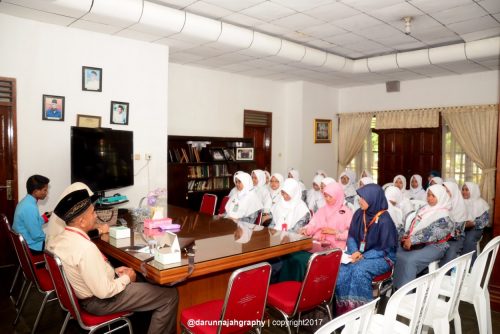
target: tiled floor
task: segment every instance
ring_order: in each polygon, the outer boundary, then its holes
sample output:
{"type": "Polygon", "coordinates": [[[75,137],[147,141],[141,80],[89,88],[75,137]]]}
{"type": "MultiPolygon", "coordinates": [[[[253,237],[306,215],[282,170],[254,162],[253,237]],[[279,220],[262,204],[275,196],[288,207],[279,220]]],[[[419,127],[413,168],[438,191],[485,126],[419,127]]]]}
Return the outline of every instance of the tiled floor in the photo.
{"type": "MultiPolygon", "coordinates": [[[[0,268],[0,333],[30,333],[39,307],[41,303],[41,295],[34,290],[33,288],[19,322],[15,328],[12,324],[15,317],[15,309],[8,296],[8,292],[14,273],[13,267],[0,268]]],[[[43,334],[47,333],[59,333],[65,314],[61,309],[57,301],[48,304],[38,327],[37,333],[43,334]]],[[[478,329],[475,314],[472,305],[461,303],[460,308],[460,312],[462,323],[462,334],[478,334],[478,329]]],[[[131,318],[133,325],[135,334],[146,333],[149,320],[149,315],[136,313],[131,318]]],[[[70,320],[65,333],[69,334],[76,333],[85,333],[74,320],[70,320]]],[[[492,312],[493,333],[500,333],[500,313],[492,312]]],[[[286,328],[282,327],[268,327],[266,326],[262,332],[266,334],[273,333],[286,333],[286,328]]],[[[309,318],[309,322],[319,324],[318,314],[321,314],[317,312],[311,316],[305,316],[306,319],[309,318]]],[[[313,333],[315,328],[301,328],[300,333],[313,333]]],[[[271,313],[271,319],[275,319],[275,315],[271,313]]],[[[452,325],[451,333],[455,333],[452,325]]],[[[127,331],[121,331],[122,334],[127,331]]]]}

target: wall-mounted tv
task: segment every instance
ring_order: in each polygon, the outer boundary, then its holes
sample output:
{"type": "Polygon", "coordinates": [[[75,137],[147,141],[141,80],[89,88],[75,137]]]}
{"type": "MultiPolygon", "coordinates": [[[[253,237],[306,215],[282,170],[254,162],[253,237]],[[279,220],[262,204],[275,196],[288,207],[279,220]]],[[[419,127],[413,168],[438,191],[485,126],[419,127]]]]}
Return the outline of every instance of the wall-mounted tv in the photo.
{"type": "Polygon", "coordinates": [[[98,128],[71,127],[71,182],[82,182],[86,184],[94,191],[104,191],[134,185],[133,151],[133,131],[127,131],[98,128]]]}

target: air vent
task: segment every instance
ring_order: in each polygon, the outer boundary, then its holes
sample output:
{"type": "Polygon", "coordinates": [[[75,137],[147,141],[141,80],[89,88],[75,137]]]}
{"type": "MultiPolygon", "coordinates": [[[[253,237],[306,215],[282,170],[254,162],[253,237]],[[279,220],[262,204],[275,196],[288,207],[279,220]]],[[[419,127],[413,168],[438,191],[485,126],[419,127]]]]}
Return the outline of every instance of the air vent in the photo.
{"type": "Polygon", "coordinates": [[[269,125],[268,118],[269,120],[268,113],[245,110],[244,119],[244,125],[261,126],[267,126],[269,125]]]}
{"type": "Polygon", "coordinates": [[[14,96],[13,87],[13,81],[9,81],[0,79],[0,102],[7,103],[9,103],[7,104],[13,103],[14,96]]]}

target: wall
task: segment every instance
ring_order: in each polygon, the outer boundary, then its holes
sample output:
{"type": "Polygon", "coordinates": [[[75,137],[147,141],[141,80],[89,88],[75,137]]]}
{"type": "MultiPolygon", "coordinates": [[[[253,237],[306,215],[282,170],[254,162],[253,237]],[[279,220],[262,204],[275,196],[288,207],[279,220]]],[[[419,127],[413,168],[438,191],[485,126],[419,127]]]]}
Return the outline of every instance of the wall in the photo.
{"type": "Polygon", "coordinates": [[[339,97],[341,112],[356,112],[431,107],[499,103],[499,71],[489,71],[476,73],[441,77],[437,78],[407,81],[401,82],[400,92],[386,93],[385,84],[363,86],[341,89],[339,97]]]}
{"type": "Polygon", "coordinates": [[[166,151],[168,68],[168,47],[156,45],[81,30],[51,25],[0,14],[0,76],[17,78],[17,120],[19,200],[26,194],[25,181],[31,175],[37,173],[51,178],[48,198],[40,204],[42,210],[52,210],[60,194],[70,183],[70,127],[76,125],[76,114],[96,115],[103,117],[101,126],[134,131],[134,153],[141,153],[141,160],[135,162],[135,186],[109,192],[119,192],[128,196],[132,205],[136,205],[149,189],[166,186],[166,151]],[[41,115],[42,94],[48,94],[65,96],[66,109],[63,122],[43,121],[41,115]],[[82,65],[103,68],[103,89],[102,93],[81,91],[82,65]],[[129,126],[110,125],[110,100],[130,102],[129,126]],[[153,154],[148,168],[141,169],[145,164],[144,153],[153,154]]]}

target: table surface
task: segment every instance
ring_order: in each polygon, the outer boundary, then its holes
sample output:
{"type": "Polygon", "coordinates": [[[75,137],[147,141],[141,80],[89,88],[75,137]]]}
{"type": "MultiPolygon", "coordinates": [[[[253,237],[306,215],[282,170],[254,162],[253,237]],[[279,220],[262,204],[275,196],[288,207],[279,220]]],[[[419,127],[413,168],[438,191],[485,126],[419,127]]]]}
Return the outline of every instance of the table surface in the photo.
{"type": "MultiPolygon", "coordinates": [[[[312,248],[312,238],[293,233],[226,219],[220,219],[216,217],[169,205],[168,209],[168,217],[172,218],[173,222],[181,226],[180,231],[176,232],[181,244],[187,240],[194,240],[194,270],[189,277],[197,277],[223,270],[236,268],[274,258],[300,250],[307,250],[312,248]]],[[[183,249],[181,262],[165,265],[153,259],[151,253],[139,253],[134,250],[148,245],[149,240],[155,240],[159,243],[164,233],[157,229],[145,229],[141,222],[134,221],[131,215],[124,216],[130,229],[130,238],[116,239],[104,234],[96,243],[103,253],[116,259],[128,266],[140,272],[148,278],[159,284],[167,284],[187,278],[188,268],[188,259],[187,252],[183,249]]]]}

